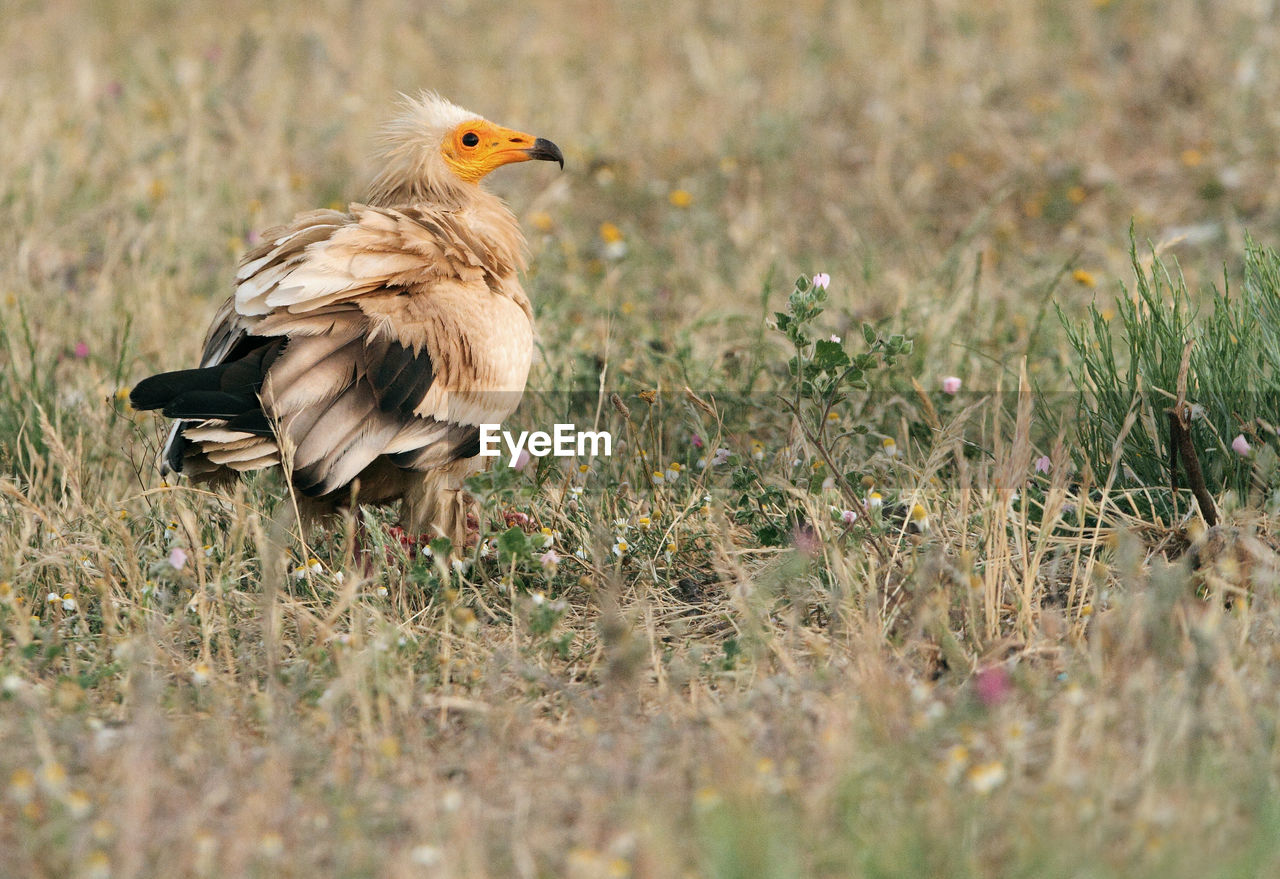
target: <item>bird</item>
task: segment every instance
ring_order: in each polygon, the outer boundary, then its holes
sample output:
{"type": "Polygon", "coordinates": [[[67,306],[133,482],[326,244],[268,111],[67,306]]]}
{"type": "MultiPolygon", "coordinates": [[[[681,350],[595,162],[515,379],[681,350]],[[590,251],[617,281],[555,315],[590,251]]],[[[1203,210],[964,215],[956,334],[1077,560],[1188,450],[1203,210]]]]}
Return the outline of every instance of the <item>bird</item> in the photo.
{"type": "Polygon", "coordinates": [[[198,366],[149,376],[132,387],[129,401],[136,410],[157,410],[174,421],[159,456],[159,471],[224,488],[246,472],[279,466],[286,474],[304,518],[315,522],[360,504],[385,505],[401,501],[398,527],[424,541],[445,536],[458,548],[468,540],[469,503],[463,482],[489,460],[478,457],[480,424],[501,424],[518,406],[530,371],[534,341],[531,303],[519,280],[526,266],[526,243],[514,213],[481,182],[500,166],[534,159],[565,165],[561,149],[549,140],[492,123],[430,91],[402,97],[399,111],[383,130],[380,168],[360,203],[297,214],[289,224],[268,230],[238,262],[233,290],[211,320],[198,366]]]}

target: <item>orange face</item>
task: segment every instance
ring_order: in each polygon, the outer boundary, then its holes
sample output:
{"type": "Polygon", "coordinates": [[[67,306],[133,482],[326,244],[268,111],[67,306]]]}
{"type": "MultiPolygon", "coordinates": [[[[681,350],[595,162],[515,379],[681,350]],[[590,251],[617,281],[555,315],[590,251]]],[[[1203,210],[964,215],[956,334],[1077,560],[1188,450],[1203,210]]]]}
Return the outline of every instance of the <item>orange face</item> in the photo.
{"type": "Polygon", "coordinates": [[[563,157],[556,145],[545,139],[496,125],[483,119],[476,119],[460,125],[446,138],[442,146],[442,154],[446,162],[458,177],[473,184],[501,165],[535,159],[558,161],[563,168],[563,157]]]}

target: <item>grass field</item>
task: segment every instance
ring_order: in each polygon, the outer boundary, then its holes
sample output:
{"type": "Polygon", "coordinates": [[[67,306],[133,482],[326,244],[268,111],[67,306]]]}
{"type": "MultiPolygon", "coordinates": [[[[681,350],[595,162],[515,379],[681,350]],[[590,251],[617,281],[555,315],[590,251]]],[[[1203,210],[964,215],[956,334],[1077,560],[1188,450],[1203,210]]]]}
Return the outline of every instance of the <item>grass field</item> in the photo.
{"type": "MultiPolygon", "coordinates": [[[[0,856],[2,877],[336,876],[699,877],[1243,877],[1280,875],[1280,598],[1275,550],[1280,513],[1263,467],[1276,438],[1253,436],[1251,489],[1226,492],[1213,463],[1232,462],[1231,437],[1196,433],[1224,525],[1207,531],[1188,492],[1129,477],[1139,462],[1092,468],[1079,429],[1104,419],[1078,410],[1079,359],[1067,332],[1094,304],[1105,328],[1144,271],[1185,275],[1191,303],[1212,311],[1209,284],[1240,286],[1248,234],[1264,248],[1280,246],[1280,19],[1261,0],[958,0],[481,4],[445,2],[5,2],[0,17],[0,856]],[[375,527],[372,565],[356,562],[350,533],[298,534],[285,483],[265,474],[224,495],[162,482],[153,464],[164,425],[129,409],[120,391],[150,372],[192,365],[205,327],[256,234],[304,209],[360,199],[376,134],[399,93],[425,89],[562,146],[567,165],[506,168],[492,178],[528,232],[540,351],[516,429],[545,429],[567,414],[615,432],[613,457],[495,472],[477,481],[486,545],[457,570],[406,550],[375,527]],[[828,404],[788,370],[866,352],[866,389],[840,383],[828,404]],[[824,308],[796,350],[785,335],[818,272],[831,276],[824,308]]],[[[1158,412],[1138,409],[1127,430],[1159,432],[1158,412]]]]}

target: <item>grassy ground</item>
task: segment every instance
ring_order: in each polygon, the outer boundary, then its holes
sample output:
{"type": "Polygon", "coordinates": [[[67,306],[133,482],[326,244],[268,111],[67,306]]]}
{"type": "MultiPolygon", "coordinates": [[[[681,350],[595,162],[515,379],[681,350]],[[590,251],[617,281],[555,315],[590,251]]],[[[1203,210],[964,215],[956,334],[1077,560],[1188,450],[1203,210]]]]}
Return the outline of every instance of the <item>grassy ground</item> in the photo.
{"type": "Polygon", "coordinates": [[[1273,876],[1280,868],[1275,512],[1262,497],[1219,498],[1231,529],[1205,534],[1183,496],[1176,514],[1142,514],[1153,487],[1074,469],[1073,358],[1055,304],[1073,321],[1132,281],[1127,229],[1177,259],[1193,287],[1238,274],[1246,229],[1264,245],[1280,241],[1278,22],[1257,2],[1042,2],[532,3],[87,3],[8,0],[0,27],[0,699],[0,874],[8,876],[1188,876],[1273,876]],[[154,369],[187,366],[251,236],[305,208],[359,198],[373,134],[399,92],[425,88],[563,146],[568,166],[506,169],[493,179],[529,229],[541,351],[518,427],[539,429],[572,412],[617,432],[618,454],[577,468],[498,472],[477,486],[494,551],[454,573],[388,543],[369,572],[352,562],[350,535],[292,534],[286,489],[268,476],[223,496],[161,483],[153,464],[162,426],[127,410],[117,392],[154,369]],[[797,276],[830,273],[829,303],[812,332],[861,352],[861,327],[915,344],[824,413],[794,395],[786,337],[773,328],[797,276]],[[782,399],[828,427],[818,443],[804,437],[782,399]],[[721,446],[729,460],[699,468],[721,446]]]}

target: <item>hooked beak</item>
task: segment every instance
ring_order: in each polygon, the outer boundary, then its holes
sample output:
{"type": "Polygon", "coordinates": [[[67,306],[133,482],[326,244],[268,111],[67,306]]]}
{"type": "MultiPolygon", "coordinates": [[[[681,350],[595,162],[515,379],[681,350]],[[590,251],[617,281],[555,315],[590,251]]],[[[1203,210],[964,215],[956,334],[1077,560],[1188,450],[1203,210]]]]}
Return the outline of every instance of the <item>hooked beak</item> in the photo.
{"type": "Polygon", "coordinates": [[[549,140],[539,137],[535,141],[532,147],[524,151],[529,159],[536,160],[557,161],[562,170],[564,166],[563,154],[557,145],[549,140]]]}

